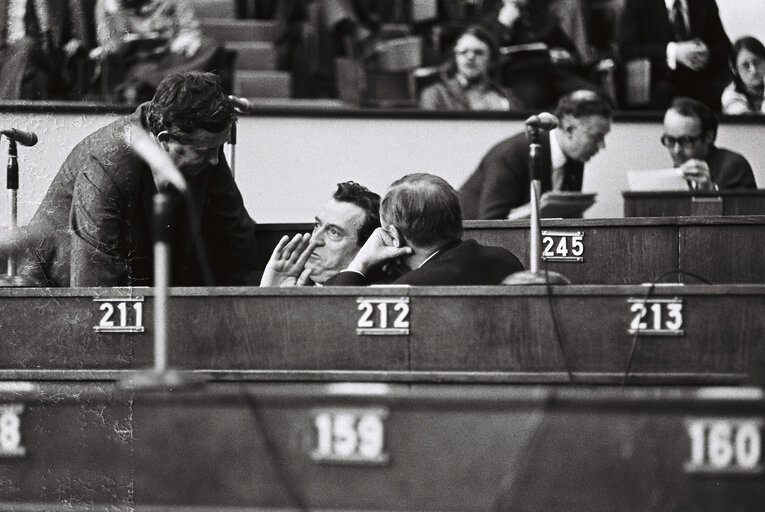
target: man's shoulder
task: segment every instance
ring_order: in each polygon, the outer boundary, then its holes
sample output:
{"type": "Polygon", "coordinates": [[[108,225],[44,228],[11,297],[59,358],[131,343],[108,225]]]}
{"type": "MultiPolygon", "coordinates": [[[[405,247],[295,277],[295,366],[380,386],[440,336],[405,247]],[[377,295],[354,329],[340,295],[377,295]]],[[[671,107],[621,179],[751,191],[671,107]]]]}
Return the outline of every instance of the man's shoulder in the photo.
{"type": "Polygon", "coordinates": [[[128,130],[131,121],[130,117],[122,117],[93,132],[77,143],[67,157],[63,165],[69,167],[71,171],[76,173],[85,171],[90,173],[97,172],[112,176],[116,180],[122,181],[126,179],[130,180],[141,169],[141,159],[130,149],[128,130]]]}
{"type": "Polygon", "coordinates": [[[706,162],[711,166],[718,165],[724,166],[739,165],[745,165],[750,166],[748,160],[741,154],[735,151],[725,148],[715,146],[712,148],[706,162]]]}
{"type": "Polygon", "coordinates": [[[518,132],[510,137],[501,140],[491,147],[484,158],[485,159],[504,158],[517,153],[521,148],[527,151],[528,143],[525,132],[518,132]]]}

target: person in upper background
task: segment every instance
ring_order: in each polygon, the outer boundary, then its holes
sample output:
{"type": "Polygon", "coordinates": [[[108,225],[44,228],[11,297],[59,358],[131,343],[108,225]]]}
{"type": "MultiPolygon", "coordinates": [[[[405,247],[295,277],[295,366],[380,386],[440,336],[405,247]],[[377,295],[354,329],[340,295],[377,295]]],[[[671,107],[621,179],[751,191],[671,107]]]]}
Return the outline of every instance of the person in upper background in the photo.
{"type": "Polygon", "coordinates": [[[420,100],[420,108],[434,110],[520,110],[524,106],[509,90],[500,86],[492,79],[493,65],[497,57],[497,47],[491,35],[482,26],[472,25],[466,29],[458,36],[453,51],[453,58],[440,74],[439,81],[423,90],[420,100]]]}
{"type": "Polygon", "coordinates": [[[188,72],[171,74],[161,82],[151,102],[140,105],[133,114],[123,117],[92,133],[74,147],[60,168],[29,225],[31,231],[44,234],[43,241],[33,246],[19,272],[44,286],[151,286],[153,279],[152,199],[156,191],[168,188],[166,180],[138,156],[132,148],[131,128],[137,125],[150,132],[149,136],[166,152],[175,166],[185,178],[190,204],[184,204],[173,190],[167,190],[175,207],[170,218],[172,286],[196,286],[206,284],[205,272],[195,246],[203,245],[206,249],[214,285],[254,284],[256,261],[255,226],[247,211],[224,156],[223,145],[228,139],[235,116],[233,107],[217,76],[210,73],[188,72]],[[191,234],[189,218],[201,225],[201,245],[191,234]]]}
{"type": "Polygon", "coordinates": [[[381,203],[380,216],[382,227],[375,230],[345,271],[339,273],[327,281],[326,285],[346,286],[374,284],[369,274],[387,262],[399,259],[405,273],[392,284],[425,285],[485,285],[500,284],[505,277],[524,269],[517,257],[503,248],[479,245],[475,240],[462,240],[463,225],[458,193],[443,179],[432,174],[418,173],[408,175],[392,183],[381,203]]]}
{"type": "Polygon", "coordinates": [[[220,71],[224,64],[224,52],[218,44],[203,34],[190,2],[186,0],[97,0],[95,7],[96,37],[99,46],[91,51],[91,58],[102,59],[112,56],[107,62],[109,68],[110,84],[126,103],[134,103],[150,98],[160,81],[168,74],[175,71],[220,71]]]}
{"type": "MultiPolygon", "coordinates": [[[[580,191],[582,186],[584,164],[605,146],[605,136],[610,130],[613,111],[608,99],[594,91],[582,90],[567,94],[559,100],[555,113],[559,121],[559,126],[542,139],[543,153],[547,164],[541,180],[541,193],[551,190],[580,191]]],[[[505,219],[513,208],[519,207],[529,202],[529,142],[525,130],[494,145],[483,158],[477,168],[460,189],[460,197],[464,219],[505,219]]]]}
{"type": "Polygon", "coordinates": [[[620,43],[623,61],[639,58],[649,58],[651,63],[650,107],[657,110],[665,110],[675,96],[688,96],[703,102],[715,111],[721,111],[720,100],[721,92],[730,79],[727,61],[731,45],[721,21],[715,0],[627,0],[622,18],[622,27],[620,43]]]}
{"type": "Polygon", "coordinates": [[[360,249],[376,228],[380,227],[379,211],[380,203],[379,195],[354,182],[338,183],[338,188],[316,217],[313,233],[294,236],[291,240],[285,235],[274,250],[262,276],[260,286],[309,286],[313,284],[322,284],[339,272],[347,268],[360,249]]]}
{"type": "Polygon", "coordinates": [[[47,0],[3,0],[0,4],[0,99],[48,99],[49,89],[52,65],[51,19],[47,0]]]}
{"type": "Polygon", "coordinates": [[[730,150],[716,147],[714,143],[717,134],[718,120],[714,112],[704,104],[691,98],[679,97],[674,100],[664,116],[664,133],[661,138],[661,142],[668,150],[675,167],[681,168],[692,189],[703,190],[732,189],[757,189],[752,169],[745,157],[730,150]]]}
{"type": "Polygon", "coordinates": [[[724,90],[721,98],[723,113],[732,115],[747,114],[759,114],[764,112],[763,96],[765,92],[764,82],[765,70],[765,46],[756,38],[748,36],[739,39],[734,43],[731,54],[730,64],[733,74],[733,80],[724,90]]]}
{"type": "Polygon", "coordinates": [[[482,22],[500,46],[500,53],[506,53],[500,60],[499,82],[510,88],[527,109],[539,109],[551,107],[561,95],[579,89],[596,89],[595,85],[576,74],[582,62],[574,45],[562,29],[556,18],[549,10],[547,0],[504,0],[499,8],[485,17],[482,22]]]}

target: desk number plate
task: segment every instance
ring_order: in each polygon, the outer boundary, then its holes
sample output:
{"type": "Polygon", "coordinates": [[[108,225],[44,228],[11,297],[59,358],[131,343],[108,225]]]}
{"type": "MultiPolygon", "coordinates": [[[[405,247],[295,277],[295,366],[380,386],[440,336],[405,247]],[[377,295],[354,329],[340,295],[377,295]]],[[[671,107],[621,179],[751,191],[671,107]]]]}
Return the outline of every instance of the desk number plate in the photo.
{"type": "Polygon", "coordinates": [[[684,466],[686,472],[691,473],[726,474],[756,474],[762,472],[762,447],[761,443],[762,421],[758,419],[730,419],[715,418],[686,420],[686,427],[690,440],[690,457],[684,466]]]}
{"type": "Polygon", "coordinates": [[[137,297],[135,298],[94,298],[94,303],[99,303],[100,319],[99,324],[93,327],[96,332],[105,333],[140,333],[144,332],[143,319],[143,297],[137,297]]]}
{"type": "Polygon", "coordinates": [[[310,454],[312,461],[345,464],[383,464],[387,462],[389,457],[385,450],[385,421],[388,415],[388,410],[381,408],[361,408],[355,409],[341,408],[319,409],[313,411],[313,432],[314,436],[313,449],[310,454]]]}
{"type": "Polygon", "coordinates": [[[550,231],[542,230],[542,260],[547,261],[574,262],[584,262],[584,243],[583,245],[584,232],[580,231],[574,232],[550,231]]]}
{"type": "Polygon", "coordinates": [[[26,456],[26,449],[21,444],[21,422],[20,417],[24,410],[23,404],[5,404],[0,406],[0,458],[18,458],[26,456]]]}
{"type": "Polygon", "coordinates": [[[683,304],[682,299],[676,297],[664,299],[650,299],[632,298],[628,299],[632,319],[628,330],[629,334],[636,334],[646,336],[684,336],[685,332],[683,328],[683,304]]]}
{"type": "Polygon", "coordinates": [[[359,314],[356,331],[357,335],[409,335],[410,322],[409,317],[409,297],[359,297],[357,301],[359,314]]]}

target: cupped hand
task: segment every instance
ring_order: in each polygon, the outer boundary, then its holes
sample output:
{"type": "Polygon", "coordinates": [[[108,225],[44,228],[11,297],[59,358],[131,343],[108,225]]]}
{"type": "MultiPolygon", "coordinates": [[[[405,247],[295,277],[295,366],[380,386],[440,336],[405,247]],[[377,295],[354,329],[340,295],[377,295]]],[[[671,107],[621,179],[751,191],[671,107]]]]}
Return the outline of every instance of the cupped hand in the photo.
{"type": "Polygon", "coordinates": [[[266,266],[260,283],[260,287],[277,287],[304,286],[308,283],[309,270],[304,267],[316,245],[312,242],[310,233],[296,234],[291,240],[287,235],[283,236],[275,248],[266,266]]]}

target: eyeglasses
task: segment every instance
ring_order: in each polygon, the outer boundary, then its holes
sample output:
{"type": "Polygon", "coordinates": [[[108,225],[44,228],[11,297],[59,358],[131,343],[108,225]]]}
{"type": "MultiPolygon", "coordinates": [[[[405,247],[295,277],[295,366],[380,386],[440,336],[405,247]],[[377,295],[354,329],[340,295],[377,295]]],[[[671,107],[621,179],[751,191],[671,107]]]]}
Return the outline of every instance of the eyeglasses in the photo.
{"type": "Polygon", "coordinates": [[[702,139],[702,135],[694,136],[685,136],[676,138],[665,134],[661,136],[660,140],[663,146],[670,148],[673,147],[677,144],[686,149],[691,147],[697,143],[702,139]]]}
{"type": "Polygon", "coordinates": [[[484,57],[488,56],[488,51],[484,49],[455,49],[455,54],[461,56],[465,56],[471,53],[477,57],[484,57]]]}

